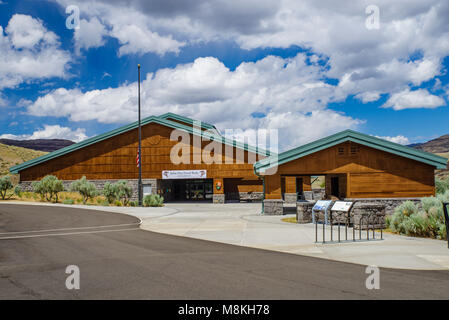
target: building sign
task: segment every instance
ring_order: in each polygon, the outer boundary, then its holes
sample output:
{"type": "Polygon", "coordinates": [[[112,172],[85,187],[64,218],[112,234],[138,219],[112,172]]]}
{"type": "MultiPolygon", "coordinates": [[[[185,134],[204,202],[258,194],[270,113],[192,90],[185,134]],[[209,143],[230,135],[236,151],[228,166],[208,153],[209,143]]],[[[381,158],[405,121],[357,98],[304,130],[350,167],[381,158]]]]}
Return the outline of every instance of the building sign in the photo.
{"type": "Polygon", "coordinates": [[[315,211],[324,212],[324,223],[327,224],[328,224],[328,209],[330,206],[332,202],[331,200],[320,200],[316,202],[312,209],[312,222],[315,223],[316,223],[315,216],[315,211]]]}
{"type": "Polygon", "coordinates": [[[316,203],[312,209],[312,210],[321,211],[326,211],[330,205],[332,201],[328,200],[320,200],[316,202],[316,203]]]}
{"type": "Polygon", "coordinates": [[[165,170],[163,171],[162,172],[162,179],[197,179],[206,178],[207,174],[207,170],[165,170]]]}
{"type": "Polygon", "coordinates": [[[332,211],[339,211],[348,212],[350,209],[353,203],[354,202],[336,201],[331,210],[332,211]]]}

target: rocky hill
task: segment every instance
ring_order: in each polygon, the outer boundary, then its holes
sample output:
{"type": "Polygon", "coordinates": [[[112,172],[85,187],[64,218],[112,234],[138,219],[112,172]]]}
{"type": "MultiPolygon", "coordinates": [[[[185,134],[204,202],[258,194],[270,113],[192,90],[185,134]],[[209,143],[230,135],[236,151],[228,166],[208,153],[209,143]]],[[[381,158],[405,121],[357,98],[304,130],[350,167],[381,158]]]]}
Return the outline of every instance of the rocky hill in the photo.
{"type": "Polygon", "coordinates": [[[449,134],[447,134],[435,139],[429,141],[424,143],[420,143],[411,145],[410,146],[419,150],[425,151],[427,152],[440,154],[445,153],[449,153],[449,134]]]}
{"type": "Polygon", "coordinates": [[[0,143],[5,145],[14,146],[40,151],[51,152],[73,144],[75,143],[71,141],[63,139],[47,139],[25,140],[1,139],[0,138],[0,143]]]}
{"type": "MultiPolygon", "coordinates": [[[[437,154],[444,157],[449,158],[449,134],[447,134],[435,139],[428,141],[428,142],[410,145],[412,147],[424,151],[437,154]]],[[[436,170],[435,174],[437,178],[444,179],[449,178],[449,165],[447,170],[436,170]]]]}
{"type": "Polygon", "coordinates": [[[20,147],[4,145],[5,144],[0,144],[0,176],[4,175],[9,173],[9,169],[10,167],[24,162],[43,155],[47,153],[47,152],[38,151],[24,148],[20,147]]]}

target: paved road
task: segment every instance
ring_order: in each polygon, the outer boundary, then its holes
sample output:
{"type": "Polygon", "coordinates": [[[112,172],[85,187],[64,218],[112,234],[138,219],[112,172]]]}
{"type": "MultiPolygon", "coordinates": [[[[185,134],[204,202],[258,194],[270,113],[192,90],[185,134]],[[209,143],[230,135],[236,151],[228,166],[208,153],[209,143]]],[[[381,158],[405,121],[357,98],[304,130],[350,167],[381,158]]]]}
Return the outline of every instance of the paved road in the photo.
{"type": "Polygon", "coordinates": [[[380,290],[367,290],[365,286],[366,275],[364,266],[217,243],[155,233],[138,229],[138,219],[129,216],[87,210],[59,207],[10,205],[0,204],[0,299],[320,299],[392,299],[449,298],[449,271],[410,271],[381,269],[380,290]],[[67,290],[65,286],[67,264],[79,266],[81,274],[81,290],[67,290]]]}

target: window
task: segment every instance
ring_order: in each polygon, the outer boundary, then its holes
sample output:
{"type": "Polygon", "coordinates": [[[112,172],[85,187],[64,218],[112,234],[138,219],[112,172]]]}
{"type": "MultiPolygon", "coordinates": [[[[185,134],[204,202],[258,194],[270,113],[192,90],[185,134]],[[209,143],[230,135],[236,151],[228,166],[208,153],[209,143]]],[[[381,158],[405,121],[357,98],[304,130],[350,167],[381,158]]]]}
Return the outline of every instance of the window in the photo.
{"type": "Polygon", "coordinates": [[[338,147],[338,148],[337,152],[339,156],[341,156],[345,155],[345,148],[343,147],[338,147]]]}
{"type": "Polygon", "coordinates": [[[360,149],[361,148],[357,145],[351,145],[350,149],[350,153],[351,155],[355,155],[359,153],[360,149]]]}
{"type": "Polygon", "coordinates": [[[152,186],[149,184],[143,184],[143,194],[144,196],[150,194],[152,194],[152,186]]]}

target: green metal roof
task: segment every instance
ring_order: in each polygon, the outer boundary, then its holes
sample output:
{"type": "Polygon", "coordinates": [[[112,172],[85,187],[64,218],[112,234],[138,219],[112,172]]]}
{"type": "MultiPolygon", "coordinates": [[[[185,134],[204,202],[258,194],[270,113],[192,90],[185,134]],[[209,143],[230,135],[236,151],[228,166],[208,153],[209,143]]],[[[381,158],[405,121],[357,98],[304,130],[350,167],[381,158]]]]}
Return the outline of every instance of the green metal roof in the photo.
{"type": "Polygon", "coordinates": [[[346,130],[335,134],[315,141],[307,144],[261,160],[254,164],[254,169],[255,173],[262,173],[269,168],[286,163],[339,144],[345,142],[349,141],[394,154],[421,162],[434,166],[438,169],[446,169],[448,159],[434,154],[422,151],[409,147],[364,134],[350,130],[346,130]],[[277,161],[274,157],[278,157],[277,161]]]}
{"type": "MultiPolygon", "coordinates": [[[[168,112],[164,114],[159,116],[159,118],[170,120],[168,119],[174,119],[180,121],[181,121],[190,125],[193,125],[194,121],[198,121],[191,118],[190,118],[176,114],[174,113],[168,112]]],[[[204,122],[201,121],[201,125],[203,128],[217,130],[218,133],[218,131],[214,125],[204,122]]]]}
{"type": "MultiPolygon", "coordinates": [[[[69,153],[83,148],[126,132],[138,128],[138,121],[132,123],[113,130],[108,132],[57,150],[37,158],[28,161],[10,168],[10,173],[18,173],[23,170],[69,153]]],[[[167,113],[159,117],[153,116],[142,119],[141,124],[143,126],[150,123],[155,123],[175,129],[183,130],[189,133],[228,145],[242,149],[250,152],[268,156],[273,154],[266,150],[254,147],[247,144],[223,137],[217,133],[217,134],[206,131],[199,132],[190,126],[181,124],[177,122],[164,119],[169,117],[167,113]]],[[[205,129],[211,129],[209,124],[201,123],[201,127],[205,129]]],[[[170,114],[170,117],[177,116],[178,119],[182,118],[184,122],[187,118],[174,114],[170,114]]],[[[189,120],[193,123],[192,119],[189,120]]]]}

